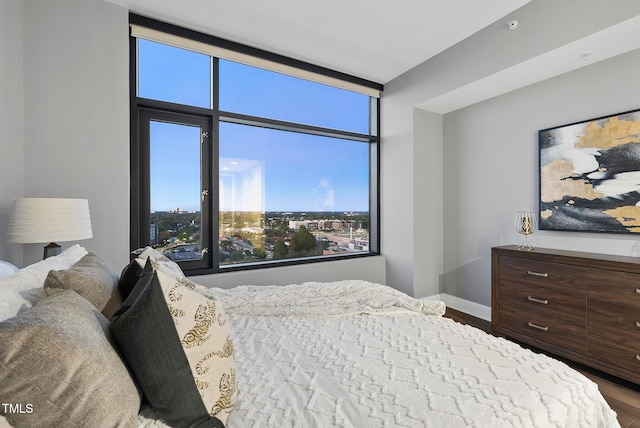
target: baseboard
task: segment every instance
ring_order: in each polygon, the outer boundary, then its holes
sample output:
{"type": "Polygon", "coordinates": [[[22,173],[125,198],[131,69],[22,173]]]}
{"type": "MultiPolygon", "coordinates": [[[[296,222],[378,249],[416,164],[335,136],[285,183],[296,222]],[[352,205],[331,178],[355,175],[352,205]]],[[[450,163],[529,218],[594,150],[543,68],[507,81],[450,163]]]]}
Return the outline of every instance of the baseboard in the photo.
{"type": "Polygon", "coordinates": [[[491,307],[483,305],[444,293],[426,297],[421,300],[439,300],[444,302],[448,307],[471,315],[489,322],[491,321],[491,307]]]}

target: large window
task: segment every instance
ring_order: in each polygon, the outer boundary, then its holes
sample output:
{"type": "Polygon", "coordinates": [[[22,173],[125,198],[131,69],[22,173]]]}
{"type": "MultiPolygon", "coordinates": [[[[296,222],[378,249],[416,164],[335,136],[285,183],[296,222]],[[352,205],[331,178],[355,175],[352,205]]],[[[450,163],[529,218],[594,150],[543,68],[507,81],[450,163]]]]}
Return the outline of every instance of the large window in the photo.
{"type": "Polygon", "coordinates": [[[378,253],[378,149],[379,103],[375,93],[381,86],[335,72],[132,15],[131,59],[132,153],[131,248],[152,245],[180,264],[187,273],[204,273],[326,260],[342,257],[359,257],[378,253]]]}

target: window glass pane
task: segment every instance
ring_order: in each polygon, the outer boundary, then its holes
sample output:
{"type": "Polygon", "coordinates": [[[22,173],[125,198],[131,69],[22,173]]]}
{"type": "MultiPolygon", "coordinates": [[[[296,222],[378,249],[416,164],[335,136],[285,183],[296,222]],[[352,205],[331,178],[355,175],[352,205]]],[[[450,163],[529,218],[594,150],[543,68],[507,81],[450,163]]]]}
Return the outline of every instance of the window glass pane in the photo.
{"type": "Polygon", "coordinates": [[[220,84],[220,110],[225,111],[267,118],[366,134],[369,133],[369,96],[345,90],[225,60],[219,60],[220,84]]]}
{"type": "Polygon", "coordinates": [[[145,157],[133,159],[143,175],[132,169],[132,193],[141,205],[132,204],[133,248],[150,244],[181,264],[182,269],[196,273],[227,271],[229,267],[250,268],[255,264],[283,261],[297,262],[308,257],[318,258],[377,252],[377,181],[370,181],[377,173],[378,146],[376,142],[379,100],[365,95],[138,38],[136,42],[136,60],[130,69],[137,85],[132,101],[138,115],[138,123],[132,123],[132,153],[145,157]],[[201,203],[203,187],[216,197],[201,203]],[[216,236],[220,250],[202,253],[215,245],[216,236]],[[362,134],[354,142],[351,133],[362,134]],[[369,236],[372,222],[374,235],[369,236]],[[286,122],[282,127],[274,121],[286,122]],[[327,128],[327,132],[312,127],[327,128]]]}
{"type": "Polygon", "coordinates": [[[197,260],[201,259],[200,155],[200,144],[201,129],[197,126],[151,121],[150,126],[150,169],[151,245],[161,251],[170,258],[177,261],[186,260],[197,260]]]}
{"type": "Polygon", "coordinates": [[[206,108],[211,108],[211,60],[209,56],[170,46],[141,39],[138,39],[138,96],[146,98],[206,108]]]}
{"type": "Polygon", "coordinates": [[[369,144],[365,143],[221,122],[220,127],[219,196],[220,223],[219,228],[220,264],[224,265],[323,255],[327,256],[340,255],[369,250],[369,144]]]}

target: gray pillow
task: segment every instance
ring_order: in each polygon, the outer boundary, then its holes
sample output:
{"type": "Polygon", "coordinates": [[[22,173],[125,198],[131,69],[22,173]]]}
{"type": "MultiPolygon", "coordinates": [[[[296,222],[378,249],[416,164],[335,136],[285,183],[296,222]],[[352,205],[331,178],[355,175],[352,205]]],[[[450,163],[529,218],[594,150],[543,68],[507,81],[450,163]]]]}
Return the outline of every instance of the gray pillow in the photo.
{"type": "Polygon", "coordinates": [[[62,291],[42,300],[30,310],[0,324],[0,403],[21,404],[21,412],[7,410],[7,406],[0,407],[0,412],[14,427],[85,427],[135,427],[140,406],[140,395],[126,367],[112,345],[109,333],[109,322],[93,305],[73,291],[62,291]]]}
{"type": "Polygon", "coordinates": [[[122,299],[118,288],[119,274],[111,265],[93,252],[89,252],[69,269],[57,271],[53,270],[49,272],[44,284],[45,294],[50,295],[54,294],[60,289],[73,290],[90,302],[109,319],[122,303],[122,299]]]}
{"type": "Polygon", "coordinates": [[[140,266],[140,264],[134,259],[123,269],[119,279],[118,286],[119,291],[123,301],[126,300],[136,284],[142,274],[143,268],[145,266],[140,266]]]}

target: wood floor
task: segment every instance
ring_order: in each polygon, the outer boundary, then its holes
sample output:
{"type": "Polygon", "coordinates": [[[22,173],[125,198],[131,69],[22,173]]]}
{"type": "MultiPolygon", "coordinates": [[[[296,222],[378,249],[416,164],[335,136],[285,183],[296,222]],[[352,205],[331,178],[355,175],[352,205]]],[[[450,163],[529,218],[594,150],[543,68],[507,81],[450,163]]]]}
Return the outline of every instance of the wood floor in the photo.
{"type": "MultiPolygon", "coordinates": [[[[640,386],[626,382],[620,379],[569,361],[562,360],[591,379],[598,384],[600,391],[613,410],[617,413],[619,422],[622,428],[640,428],[640,386]]],[[[468,324],[481,329],[489,333],[492,333],[490,322],[472,316],[449,308],[447,308],[446,316],[464,324],[468,324]]]]}

